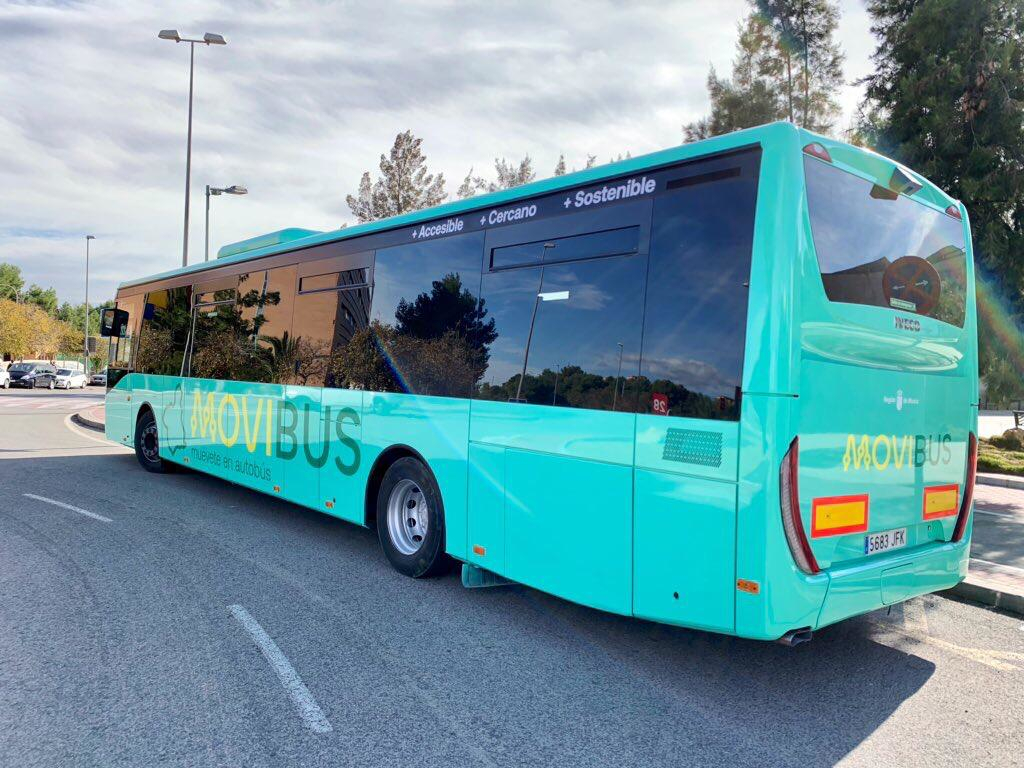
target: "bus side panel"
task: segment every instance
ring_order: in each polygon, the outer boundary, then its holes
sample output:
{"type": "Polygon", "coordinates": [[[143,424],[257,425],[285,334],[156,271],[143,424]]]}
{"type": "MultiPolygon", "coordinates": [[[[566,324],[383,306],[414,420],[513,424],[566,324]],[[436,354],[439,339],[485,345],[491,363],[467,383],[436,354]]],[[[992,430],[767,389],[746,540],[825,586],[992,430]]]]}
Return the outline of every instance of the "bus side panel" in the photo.
{"type": "Polygon", "coordinates": [[[466,559],[467,461],[470,400],[463,399],[391,393],[366,392],[364,396],[362,435],[363,463],[370,468],[383,451],[394,445],[407,446],[420,454],[432,470],[441,492],[445,509],[446,535],[446,551],[455,558],[466,559]]]}
{"type": "Polygon", "coordinates": [[[733,587],[735,575],[736,487],[732,482],[713,481],[664,472],[638,469],[635,478],[634,559],[634,614],[642,618],[726,632],[734,631],[733,587]]]}
{"type": "Polygon", "coordinates": [[[271,384],[191,378],[177,379],[174,387],[165,397],[165,408],[168,418],[167,433],[172,442],[182,446],[181,451],[175,451],[168,457],[173,461],[184,463],[197,470],[270,494],[285,485],[286,466],[277,455],[277,420],[283,399],[284,387],[271,384]]]}
{"type": "Polygon", "coordinates": [[[131,406],[133,389],[138,379],[138,374],[126,374],[106,393],[105,402],[105,436],[109,439],[129,446],[133,446],[134,431],[133,412],[131,406]]]}
{"type": "Polygon", "coordinates": [[[631,612],[632,589],[631,566],[632,535],[630,467],[510,449],[506,451],[506,502],[507,576],[514,580],[575,602],[609,611],[627,614],[631,612]]]}
{"type": "Polygon", "coordinates": [[[325,463],[320,470],[320,509],[337,517],[360,524],[365,522],[364,492],[370,465],[363,460],[362,437],[363,402],[364,392],[356,390],[336,389],[324,389],[321,394],[321,440],[326,440],[328,447],[325,463]]]}
{"type": "MultiPolygon", "coordinates": [[[[608,611],[629,614],[632,610],[632,472],[636,418],[635,414],[494,401],[476,400],[473,404],[471,432],[473,444],[504,450],[504,572],[488,552],[472,561],[509,578],[563,598],[608,611]]],[[[470,500],[471,530],[481,530],[495,514],[494,494],[476,492],[481,484],[478,477],[470,500]]]]}
{"type": "Polygon", "coordinates": [[[828,575],[805,576],[798,571],[785,539],[779,497],[779,467],[791,440],[787,426],[791,421],[795,398],[765,395],[747,395],[744,402],[740,430],[741,439],[736,550],[736,578],[758,583],[757,593],[736,590],[736,633],[742,636],[763,639],[777,639],[790,629],[815,626],[828,586],[828,575]]]}
{"type": "Polygon", "coordinates": [[[506,531],[505,488],[506,478],[505,467],[506,449],[494,446],[471,443],[469,449],[469,507],[471,511],[468,522],[468,560],[497,573],[506,573],[505,544],[506,531]]]}

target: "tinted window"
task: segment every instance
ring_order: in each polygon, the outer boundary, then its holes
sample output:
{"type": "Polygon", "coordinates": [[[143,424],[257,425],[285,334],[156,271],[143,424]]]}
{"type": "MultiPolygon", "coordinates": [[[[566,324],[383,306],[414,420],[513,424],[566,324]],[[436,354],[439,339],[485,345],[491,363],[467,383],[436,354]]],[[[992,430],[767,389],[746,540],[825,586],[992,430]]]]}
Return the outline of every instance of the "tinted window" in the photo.
{"type": "Polygon", "coordinates": [[[493,322],[479,300],[480,267],[483,255],[483,234],[477,233],[376,251],[373,275],[374,288],[371,324],[356,329],[343,353],[338,356],[333,375],[344,386],[375,391],[404,392],[428,395],[467,397],[483,373],[493,335],[493,322]]]}
{"type": "Polygon", "coordinates": [[[291,381],[299,385],[338,387],[348,386],[343,376],[339,374],[340,357],[356,334],[369,326],[370,287],[323,290],[301,294],[296,297],[293,324],[294,337],[291,344],[290,354],[293,359],[291,381]]]}
{"type": "Polygon", "coordinates": [[[301,277],[299,292],[308,292],[322,290],[332,290],[342,287],[360,286],[369,284],[369,269],[356,269],[325,274],[301,277]]]}
{"type": "MultiPolygon", "coordinates": [[[[483,382],[478,389],[478,396],[483,399],[606,410],[630,411],[635,410],[646,260],[645,255],[604,258],[521,269],[492,272],[484,276],[482,293],[496,321],[496,336],[483,382]]],[[[595,250],[600,252],[601,244],[595,241],[595,250]]]]}
{"type": "Polygon", "coordinates": [[[132,363],[131,357],[134,351],[135,340],[137,339],[142,314],[143,296],[134,296],[130,298],[118,298],[117,303],[117,308],[128,312],[128,320],[124,337],[113,337],[109,339],[108,362],[113,369],[120,370],[127,370],[132,363]]]}
{"type": "Polygon", "coordinates": [[[738,419],[743,357],[759,156],[758,151],[693,163],[671,192],[654,201],[641,373],[639,406],[643,412],[704,418],[738,419]]]}
{"type": "Polygon", "coordinates": [[[184,287],[147,293],[137,355],[136,370],[145,373],[177,376],[181,374],[185,351],[191,324],[191,288],[184,287]]]}
{"type": "Polygon", "coordinates": [[[961,221],[817,159],[806,157],[804,162],[812,233],[818,262],[827,296],[832,301],[880,306],[929,316],[960,326],[964,323],[966,286],[966,262],[963,226],[961,221]]]}
{"type": "Polygon", "coordinates": [[[550,263],[609,255],[636,253],[639,247],[640,235],[640,227],[634,226],[593,233],[544,240],[496,248],[492,249],[491,267],[496,269],[514,266],[538,264],[542,262],[550,263]]]}

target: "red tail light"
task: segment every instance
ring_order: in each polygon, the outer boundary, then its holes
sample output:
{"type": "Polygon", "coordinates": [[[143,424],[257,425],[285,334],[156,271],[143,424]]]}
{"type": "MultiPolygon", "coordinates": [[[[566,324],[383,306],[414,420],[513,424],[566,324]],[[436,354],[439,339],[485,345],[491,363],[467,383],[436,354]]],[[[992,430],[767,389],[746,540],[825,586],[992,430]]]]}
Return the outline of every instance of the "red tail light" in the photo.
{"type": "Polygon", "coordinates": [[[810,155],[830,163],[832,162],[832,158],[826,148],[821,143],[813,142],[807,145],[803,148],[803,152],[810,155]]]}
{"type": "Polygon", "coordinates": [[[799,438],[795,437],[782,461],[780,469],[780,502],[784,532],[795,563],[800,570],[809,575],[821,572],[806,536],[800,513],[798,487],[799,438]]]}
{"type": "Polygon", "coordinates": [[[963,537],[966,529],[971,507],[976,477],[978,445],[975,435],[971,432],[969,436],[966,475],[964,485],[963,497],[951,540],[958,543],[963,537]]]}

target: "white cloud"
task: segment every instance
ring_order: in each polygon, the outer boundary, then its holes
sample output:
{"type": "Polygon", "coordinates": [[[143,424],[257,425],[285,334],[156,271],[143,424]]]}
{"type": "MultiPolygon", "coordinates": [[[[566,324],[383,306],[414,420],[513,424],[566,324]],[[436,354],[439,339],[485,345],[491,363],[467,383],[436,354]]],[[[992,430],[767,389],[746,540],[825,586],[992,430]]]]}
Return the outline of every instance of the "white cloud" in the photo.
{"type": "MultiPolygon", "coordinates": [[[[228,39],[227,47],[197,47],[190,257],[202,259],[204,185],[246,184],[251,195],[213,200],[211,247],[289,225],[331,230],[350,218],[344,199],[399,131],[410,128],[423,139],[431,170],[444,172],[452,192],[470,166],[487,171],[495,156],[532,156],[542,177],[551,172],[560,152],[580,167],[589,153],[603,161],[628,150],[636,155],[680,142],[680,126],[708,109],[704,83],[709,63],[728,73],[734,49],[736,24],[748,7],[742,0],[709,3],[649,2],[392,3],[270,2],[244,4],[190,0],[159,8],[147,3],[100,2],[25,3],[0,1],[0,148],[0,261],[19,263],[27,280],[56,287],[63,300],[82,298],[84,233],[95,233],[90,292],[94,299],[111,297],[117,282],[180,265],[188,47],[157,39],[159,29],[175,27],[186,36],[218,31],[228,39]]],[[[862,76],[870,46],[863,7],[846,1],[840,34],[848,53],[847,72],[862,76]]],[[[859,93],[850,87],[842,93],[845,126],[859,93]]]]}

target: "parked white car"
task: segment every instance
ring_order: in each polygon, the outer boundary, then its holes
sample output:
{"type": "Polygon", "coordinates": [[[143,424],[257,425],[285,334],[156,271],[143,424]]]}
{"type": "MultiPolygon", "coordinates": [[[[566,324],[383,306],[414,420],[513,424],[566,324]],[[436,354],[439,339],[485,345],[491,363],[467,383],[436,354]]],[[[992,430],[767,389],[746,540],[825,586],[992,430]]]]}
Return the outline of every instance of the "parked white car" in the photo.
{"type": "Polygon", "coordinates": [[[70,389],[75,388],[84,389],[87,383],[86,375],[83,372],[65,368],[57,369],[55,385],[58,388],[70,389]]]}
{"type": "Polygon", "coordinates": [[[5,367],[0,364],[0,388],[7,389],[10,387],[10,375],[5,367]]]}
{"type": "Polygon", "coordinates": [[[96,385],[105,386],[107,378],[107,371],[105,368],[103,371],[92,374],[89,380],[89,385],[96,385]]]}

